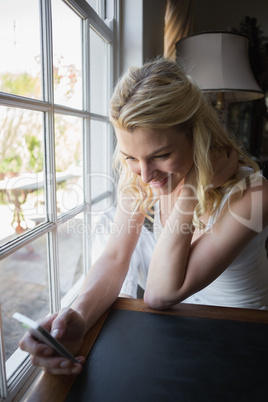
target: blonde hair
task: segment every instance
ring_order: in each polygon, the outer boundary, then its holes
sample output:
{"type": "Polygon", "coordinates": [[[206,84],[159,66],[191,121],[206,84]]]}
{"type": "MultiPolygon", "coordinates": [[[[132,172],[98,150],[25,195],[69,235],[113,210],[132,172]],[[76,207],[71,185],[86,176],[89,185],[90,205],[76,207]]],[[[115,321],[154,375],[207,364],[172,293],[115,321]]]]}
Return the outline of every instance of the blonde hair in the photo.
{"type": "MultiPolygon", "coordinates": [[[[237,150],[241,163],[252,167],[254,171],[258,170],[258,166],[244,154],[234,140],[224,130],[217,114],[197,85],[186,74],[182,66],[170,60],[159,58],[153,61],[148,62],[140,68],[132,67],[126,72],[116,85],[110,104],[110,120],[114,127],[127,130],[131,132],[138,127],[145,130],[164,129],[176,126],[190,132],[193,138],[194,159],[197,175],[197,195],[198,203],[195,209],[193,223],[197,226],[202,226],[199,218],[209,209],[212,214],[218,206],[223,196],[221,189],[213,189],[210,185],[213,172],[210,156],[211,150],[229,149],[233,148],[237,150]]],[[[156,200],[154,193],[149,184],[143,183],[139,176],[132,173],[129,169],[125,160],[116,148],[114,162],[120,173],[120,190],[133,197],[133,210],[141,210],[146,216],[156,200]]],[[[234,177],[224,187],[236,184],[239,180],[234,177]]]]}

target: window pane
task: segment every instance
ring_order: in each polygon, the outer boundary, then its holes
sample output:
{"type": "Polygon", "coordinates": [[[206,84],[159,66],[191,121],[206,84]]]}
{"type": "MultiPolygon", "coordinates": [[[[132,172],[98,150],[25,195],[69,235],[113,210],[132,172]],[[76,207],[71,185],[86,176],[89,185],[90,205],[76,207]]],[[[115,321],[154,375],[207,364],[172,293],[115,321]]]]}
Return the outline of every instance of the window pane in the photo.
{"type": "Polygon", "coordinates": [[[53,55],[54,87],[54,98],[56,104],[60,104],[79,109],[82,109],[82,51],[81,28],[81,19],[61,0],[52,0],[53,34],[53,55]]]}
{"type": "Polygon", "coordinates": [[[41,74],[40,29],[39,18],[39,2],[35,0],[15,0],[3,1],[0,2],[0,14],[1,18],[0,31],[0,52],[1,56],[0,71],[0,91],[33,98],[41,99],[42,95],[41,74]]]}
{"type": "Polygon", "coordinates": [[[0,162],[0,219],[1,223],[0,232],[0,245],[28,230],[36,225],[45,221],[45,205],[43,171],[43,113],[31,111],[21,109],[9,108],[2,106],[0,109],[0,153],[1,157],[0,162]]]}
{"type": "Polygon", "coordinates": [[[90,28],[90,108],[91,112],[96,114],[107,115],[107,51],[107,46],[108,46],[100,36],[96,34],[97,33],[90,28]]]}
{"type": "Polygon", "coordinates": [[[93,199],[107,191],[110,190],[113,185],[113,180],[109,173],[110,171],[109,155],[108,138],[108,127],[107,123],[91,120],[91,186],[91,198],[93,199]]]}
{"type": "Polygon", "coordinates": [[[89,5],[93,8],[96,13],[98,13],[98,0],[86,0],[89,5]]]}
{"type": "Polygon", "coordinates": [[[82,140],[83,126],[83,119],[76,117],[56,114],[55,117],[55,131],[56,153],[56,165],[57,197],[57,203],[58,213],[63,213],[83,203],[83,178],[82,174],[83,166],[82,140]]]}
{"type": "Polygon", "coordinates": [[[61,297],[65,296],[66,294],[83,274],[83,235],[85,228],[83,217],[83,213],[69,220],[65,223],[59,227],[58,231],[59,235],[58,239],[59,251],[59,258],[60,280],[60,287],[61,297]]]}
{"type": "Polygon", "coordinates": [[[0,287],[3,327],[6,361],[10,356],[18,347],[18,342],[27,329],[13,319],[12,316],[15,312],[19,312],[35,320],[46,316],[49,312],[49,298],[48,289],[46,236],[43,236],[15,252],[0,262],[0,287]]]}

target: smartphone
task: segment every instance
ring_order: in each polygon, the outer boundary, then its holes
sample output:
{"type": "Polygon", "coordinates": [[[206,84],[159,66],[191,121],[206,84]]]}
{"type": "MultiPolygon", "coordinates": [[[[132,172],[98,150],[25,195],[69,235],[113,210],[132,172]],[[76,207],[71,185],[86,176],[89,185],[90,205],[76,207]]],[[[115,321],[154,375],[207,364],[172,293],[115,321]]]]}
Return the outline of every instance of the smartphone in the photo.
{"type": "Polygon", "coordinates": [[[66,358],[67,358],[76,363],[78,363],[78,362],[70,352],[57,340],[50,335],[50,333],[37,322],[17,312],[13,315],[13,318],[27,326],[29,331],[33,337],[53,348],[55,352],[66,358]]]}

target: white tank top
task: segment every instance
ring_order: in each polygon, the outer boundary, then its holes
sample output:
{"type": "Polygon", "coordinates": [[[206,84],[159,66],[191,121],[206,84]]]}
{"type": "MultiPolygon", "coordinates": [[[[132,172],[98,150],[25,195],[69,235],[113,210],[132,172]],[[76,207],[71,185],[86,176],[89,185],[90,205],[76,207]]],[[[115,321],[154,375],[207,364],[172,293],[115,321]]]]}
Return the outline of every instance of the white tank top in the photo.
{"type": "MultiPolygon", "coordinates": [[[[183,301],[189,303],[221,306],[260,309],[268,309],[268,263],[265,245],[268,234],[268,226],[258,233],[254,238],[218,278],[205,288],[183,301]]],[[[219,207],[215,214],[210,217],[206,230],[210,229],[217,219],[224,205],[230,197],[232,190],[225,194],[219,207]]],[[[159,205],[156,205],[156,210],[154,224],[154,231],[157,239],[163,229],[160,219],[159,205]]],[[[250,175],[249,168],[240,168],[241,178],[250,175]]]]}

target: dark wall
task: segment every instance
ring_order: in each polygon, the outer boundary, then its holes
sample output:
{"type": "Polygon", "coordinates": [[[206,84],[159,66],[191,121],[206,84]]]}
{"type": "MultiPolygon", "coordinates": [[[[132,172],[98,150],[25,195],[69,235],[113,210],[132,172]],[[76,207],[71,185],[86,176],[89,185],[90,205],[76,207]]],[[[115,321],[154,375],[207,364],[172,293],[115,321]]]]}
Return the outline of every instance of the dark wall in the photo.
{"type": "Polygon", "coordinates": [[[256,18],[261,29],[264,33],[263,34],[268,39],[268,0],[226,0],[222,1],[208,0],[193,0],[194,16],[194,31],[198,32],[210,30],[226,30],[231,27],[238,27],[240,22],[247,16],[256,18]]]}

